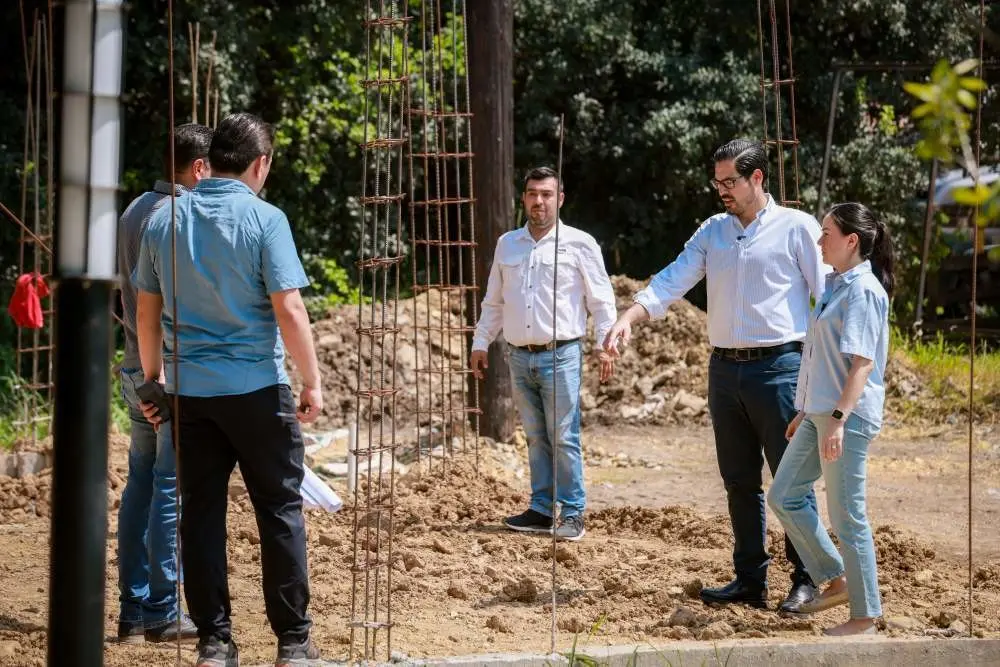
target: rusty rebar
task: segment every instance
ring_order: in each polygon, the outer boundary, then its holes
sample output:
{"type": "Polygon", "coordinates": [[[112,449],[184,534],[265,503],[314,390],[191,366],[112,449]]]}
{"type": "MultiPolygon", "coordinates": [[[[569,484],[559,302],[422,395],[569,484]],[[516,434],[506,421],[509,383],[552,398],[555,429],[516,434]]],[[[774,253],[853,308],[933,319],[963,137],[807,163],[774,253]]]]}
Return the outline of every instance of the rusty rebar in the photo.
{"type": "Polygon", "coordinates": [[[475,313],[475,272],[466,270],[469,257],[475,258],[474,199],[471,180],[473,154],[469,128],[471,116],[468,94],[467,54],[462,45],[466,32],[464,2],[453,0],[450,12],[444,11],[441,0],[422,0],[419,21],[415,23],[421,46],[422,77],[412,83],[419,99],[407,109],[410,132],[410,244],[416,310],[413,341],[416,352],[417,436],[416,454],[418,471],[447,470],[456,443],[468,452],[469,422],[472,418],[478,447],[478,391],[470,395],[467,366],[473,328],[466,325],[470,309],[475,313]],[[439,321],[432,317],[432,305],[440,314],[439,321]],[[458,317],[463,327],[450,323],[458,317]]]}
{"type": "MultiPolygon", "coordinates": [[[[769,38],[765,40],[764,8],[762,0],[758,0],[758,39],[760,62],[760,73],[759,88],[761,93],[763,132],[763,145],[774,149],[776,156],[777,202],[784,206],[802,206],[799,173],[797,126],[795,114],[795,76],[793,60],[790,3],[786,2],[784,16],[780,17],[774,0],[768,0],[769,38]],[[779,25],[784,18],[784,35],[787,57],[787,74],[783,76],[781,68],[781,41],[779,25]],[[766,74],[765,55],[765,42],[769,42],[772,73],[769,79],[766,74]],[[786,147],[791,164],[792,195],[787,194],[789,176],[786,172],[786,147]],[[773,135],[768,117],[768,94],[773,97],[773,135]],[[788,118],[790,138],[784,136],[785,114],[788,118]],[[787,104],[782,105],[782,97],[787,90],[787,104]]],[[[774,189],[769,184],[768,188],[774,196],[774,189]]]]}
{"type": "Polygon", "coordinates": [[[397,387],[395,374],[398,324],[399,271],[403,259],[398,242],[402,229],[403,184],[404,110],[408,107],[407,8],[393,0],[380,0],[377,9],[367,0],[364,23],[366,30],[365,73],[363,81],[365,122],[362,149],[362,227],[356,264],[359,276],[357,381],[354,449],[349,454],[356,458],[365,457],[367,465],[354,467],[352,539],[353,547],[350,635],[350,659],[374,660],[380,652],[380,631],[385,630],[385,658],[391,655],[393,531],[395,465],[397,445],[395,427],[397,387]],[[363,645],[358,651],[356,641],[359,631],[363,633],[363,645]],[[365,370],[362,349],[367,349],[368,364],[365,370]],[[360,431],[363,422],[367,425],[364,443],[360,431]],[[401,46],[402,60],[396,58],[397,46],[401,46]]]}
{"type": "MultiPolygon", "coordinates": [[[[53,181],[53,120],[51,3],[46,12],[32,12],[30,37],[23,2],[18,5],[25,71],[25,124],[21,187],[21,217],[0,202],[0,211],[20,228],[18,266],[20,274],[31,273],[45,277],[51,275],[52,259],[53,181]]],[[[53,394],[52,357],[53,350],[52,323],[55,316],[54,307],[43,310],[44,325],[29,332],[18,327],[15,354],[17,389],[25,389],[22,413],[15,421],[15,426],[26,428],[26,434],[34,443],[50,423],[53,394]]],[[[50,300],[56,288],[54,284],[50,286],[50,300]]]]}

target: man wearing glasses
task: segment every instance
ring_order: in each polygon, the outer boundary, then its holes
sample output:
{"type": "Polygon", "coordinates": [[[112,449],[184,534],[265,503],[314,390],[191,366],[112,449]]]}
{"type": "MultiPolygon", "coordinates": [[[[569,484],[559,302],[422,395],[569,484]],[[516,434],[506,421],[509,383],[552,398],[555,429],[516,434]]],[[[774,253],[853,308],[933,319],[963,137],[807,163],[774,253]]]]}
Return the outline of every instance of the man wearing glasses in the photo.
{"type": "MultiPolygon", "coordinates": [[[[634,296],[635,303],[621,315],[604,340],[605,350],[618,355],[631,339],[631,326],[643,320],[665,318],[666,310],[705,277],[707,281],[709,341],[713,347],[709,372],[709,408],[713,423],[719,469],[724,482],[735,541],[733,555],[736,579],[723,587],[702,589],[702,601],[720,603],[737,602],[760,608],[768,607],[765,501],[761,476],[765,459],[773,475],[786,448],[785,428],[795,415],[794,396],[810,309],[810,294],[820,297],[829,268],[821,262],[818,244],[820,226],[810,214],[778,205],[765,189],[768,161],[764,145],[737,138],[718,148],[713,155],[715,177],[711,181],[727,211],[710,217],[697,229],[675,261],[653,277],[649,285],[634,296]]],[[[794,566],[791,591],[778,609],[794,614],[816,591],[797,553],[786,536],[785,553],[794,566]]],[[[814,495],[806,500],[815,506],[814,495]]]]}

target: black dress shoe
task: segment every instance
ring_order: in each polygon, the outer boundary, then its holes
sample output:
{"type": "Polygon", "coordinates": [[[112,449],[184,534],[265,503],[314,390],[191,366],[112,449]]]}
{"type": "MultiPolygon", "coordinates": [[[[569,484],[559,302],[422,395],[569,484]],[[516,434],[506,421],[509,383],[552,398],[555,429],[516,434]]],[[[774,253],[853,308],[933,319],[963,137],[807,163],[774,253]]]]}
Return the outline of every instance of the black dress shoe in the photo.
{"type": "Polygon", "coordinates": [[[705,588],[700,591],[700,598],[707,603],[741,603],[755,608],[766,609],[767,605],[768,590],[766,586],[750,584],[737,579],[725,586],[718,588],[705,588]]]}
{"type": "Polygon", "coordinates": [[[802,605],[811,601],[818,591],[810,582],[801,582],[793,584],[789,594],[779,607],[779,612],[783,614],[799,615],[803,613],[801,609],[802,605]]]}

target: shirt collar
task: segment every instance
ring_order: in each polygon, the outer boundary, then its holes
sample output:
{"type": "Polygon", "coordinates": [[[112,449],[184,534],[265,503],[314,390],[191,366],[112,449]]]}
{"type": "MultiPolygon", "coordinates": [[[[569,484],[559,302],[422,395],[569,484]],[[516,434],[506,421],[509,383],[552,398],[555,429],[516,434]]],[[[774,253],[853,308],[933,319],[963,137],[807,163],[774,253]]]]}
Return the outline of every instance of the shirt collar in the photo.
{"type": "Polygon", "coordinates": [[[843,273],[833,273],[829,274],[829,278],[832,283],[838,285],[848,285],[861,276],[872,273],[872,268],[870,260],[865,260],[851,269],[843,273]]]}
{"type": "Polygon", "coordinates": [[[521,237],[531,241],[533,243],[539,243],[554,236],[557,227],[563,224],[559,218],[556,224],[551,227],[545,235],[536,241],[534,239],[531,234],[529,229],[530,223],[526,222],[520,230],[521,237]]]}
{"type": "Polygon", "coordinates": [[[764,208],[759,211],[756,218],[761,224],[764,224],[765,218],[769,216],[777,206],[775,201],[772,196],[768,193],[766,202],[764,208]]]}
{"type": "MultiPolygon", "coordinates": [[[[170,195],[172,191],[171,182],[159,179],[155,182],[153,190],[159,194],[170,195]]],[[[178,196],[187,191],[187,188],[178,182],[175,189],[173,189],[173,193],[178,196]]]]}
{"type": "Polygon", "coordinates": [[[250,187],[238,179],[217,177],[210,177],[200,180],[195,189],[200,192],[210,191],[228,193],[237,193],[244,192],[256,195],[250,187]]]}
{"type": "Polygon", "coordinates": [[[773,211],[777,206],[773,198],[770,194],[767,194],[767,199],[764,207],[758,211],[754,220],[745,227],[744,227],[742,222],[735,214],[730,214],[731,219],[741,233],[755,222],[759,222],[762,226],[765,222],[765,217],[773,211]]]}

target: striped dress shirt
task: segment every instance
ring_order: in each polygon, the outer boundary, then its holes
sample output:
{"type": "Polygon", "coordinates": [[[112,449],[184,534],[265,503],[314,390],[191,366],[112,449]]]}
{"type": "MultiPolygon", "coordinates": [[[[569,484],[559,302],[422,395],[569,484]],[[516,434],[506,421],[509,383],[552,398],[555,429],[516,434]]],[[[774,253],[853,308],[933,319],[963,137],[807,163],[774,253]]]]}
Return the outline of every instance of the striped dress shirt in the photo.
{"type": "Polygon", "coordinates": [[[635,295],[634,300],[645,308],[652,320],[663,318],[669,306],[680,299],[703,278],[707,277],[709,342],[715,347],[738,348],[774,346],[805,339],[810,315],[810,292],[817,300],[822,294],[830,267],[822,263],[818,243],[820,227],[815,218],[805,212],[777,205],[769,194],[766,205],[745,229],[737,217],[728,213],[718,214],[707,219],[687,242],[677,259],[653,277],[649,285],[635,295]]]}

